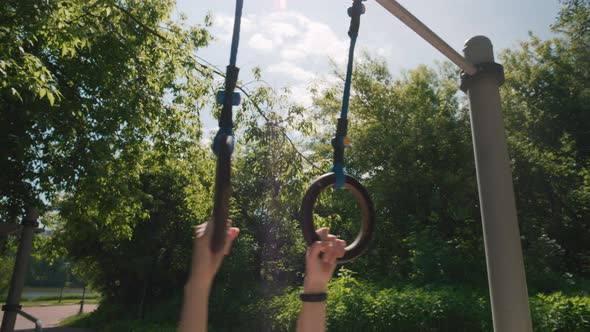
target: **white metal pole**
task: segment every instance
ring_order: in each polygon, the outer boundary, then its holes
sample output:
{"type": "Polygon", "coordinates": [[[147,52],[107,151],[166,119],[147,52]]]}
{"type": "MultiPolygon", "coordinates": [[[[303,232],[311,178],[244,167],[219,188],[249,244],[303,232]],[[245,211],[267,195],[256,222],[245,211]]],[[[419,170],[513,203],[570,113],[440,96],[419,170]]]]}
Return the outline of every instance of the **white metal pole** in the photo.
{"type": "Polygon", "coordinates": [[[405,8],[395,0],[375,0],[377,2],[429,43],[459,67],[466,73],[473,76],[477,71],[476,67],[457,52],[442,39],[423,23],[405,8]]]}
{"type": "Polygon", "coordinates": [[[528,332],[532,331],[532,327],[524,267],[513,188],[503,121],[499,88],[504,79],[502,67],[494,62],[493,48],[490,40],[482,36],[474,37],[467,42],[464,50],[465,58],[458,53],[430,29],[395,0],[375,0],[463,70],[462,89],[468,93],[470,102],[471,121],[482,219],[494,329],[497,332],[511,331],[528,332]]]}
{"type": "Polygon", "coordinates": [[[478,66],[479,71],[475,76],[463,75],[462,89],[468,93],[470,105],[471,122],[483,229],[494,330],[498,332],[512,331],[517,332],[528,332],[532,330],[527,288],[514,195],[507,145],[505,136],[499,88],[504,78],[502,67],[494,62],[493,47],[490,40],[483,36],[477,36],[466,42],[464,53],[467,60],[478,66]]]}

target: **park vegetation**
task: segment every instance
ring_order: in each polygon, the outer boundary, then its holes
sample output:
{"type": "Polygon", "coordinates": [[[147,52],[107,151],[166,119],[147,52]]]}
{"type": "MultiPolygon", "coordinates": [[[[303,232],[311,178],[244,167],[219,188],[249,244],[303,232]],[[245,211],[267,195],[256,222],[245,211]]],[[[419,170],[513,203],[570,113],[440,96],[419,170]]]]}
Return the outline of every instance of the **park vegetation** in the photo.
{"type": "MultiPolygon", "coordinates": [[[[55,1],[7,0],[0,5],[0,220],[17,223],[27,207],[35,206],[43,212],[42,222],[55,230],[54,236],[35,245],[48,262],[67,257],[76,275],[104,296],[99,311],[76,323],[104,330],[174,330],[190,263],[194,227],[211,216],[215,161],[200,119],[205,112],[219,113],[213,97],[222,82],[218,72],[195,57],[213,37],[209,34],[210,16],[194,27],[173,16],[174,2],[154,0],[55,1]]],[[[458,90],[458,71],[449,65],[423,66],[392,75],[384,60],[365,54],[354,69],[350,132],[354,144],[347,152],[347,171],[364,181],[377,207],[377,226],[372,245],[358,260],[341,268],[329,288],[328,327],[334,331],[492,331],[482,232],[468,110],[464,96],[458,90]]],[[[590,3],[586,0],[564,0],[552,29],[556,37],[545,41],[533,36],[499,55],[507,76],[501,91],[534,326],[539,331],[590,331],[590,115],[590,3]]],[[[332,127],[339,110],[342,83],[313,91],[313,108],[289,104],[289,91],[275,91],[264,85],[252,88],[236,114],[237,144],[234,160],[231,217],[241,233],[218,274],[211,296],[210,322],[212,331],[292,331],[300,305],[296,296],[303,277],[305,246],[298,221],[301,199],[309,182],[330,168],[332,127]]],[[[345,239],[352,239],[358,230],[359,211],[352,196],[344,190],[324,194],[317,206],[317,225],[327,226],[345,239]]],[[[2,283],[13,261],[14,241],[0,239],[2,283]]]]}

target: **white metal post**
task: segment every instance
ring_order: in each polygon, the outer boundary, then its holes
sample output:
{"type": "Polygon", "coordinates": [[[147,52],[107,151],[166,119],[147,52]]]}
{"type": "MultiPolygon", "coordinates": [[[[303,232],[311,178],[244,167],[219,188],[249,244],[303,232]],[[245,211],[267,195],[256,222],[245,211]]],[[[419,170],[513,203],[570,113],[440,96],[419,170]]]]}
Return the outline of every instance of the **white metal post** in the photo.
{"type": "Polygon", "coordinates": [[[462,89],[468,93],[470,105],[471,122],[482,220],[494,330],[498,332],[512,331],[517,332],[527,332],[532,330],[527,288],[514,195],[512,178],[503,121],[499,88],[504,79],[502,67],[494,62],[493,47],[490,40],[483,36],[477,36],[466,42],[464,53],[467,60],[478,68],[477,75],[463,75],[462,89]]]}
{"type": "Polygon", "coordinates": [[[474,37],[467,42],[464,51],[465,59],[416,17],[395,0],[375,0],[381,5],[463,70],[462,81],[462,89],[469,94],[472,131],[478,183],[492,310],[495,332],[511,331],[528,332],[532,330],[523,260],[513,188],[503,121],[499,88],[504,79],[502,67],[494,62],[493,48],[489,39],[482,36],[474,37]]]}

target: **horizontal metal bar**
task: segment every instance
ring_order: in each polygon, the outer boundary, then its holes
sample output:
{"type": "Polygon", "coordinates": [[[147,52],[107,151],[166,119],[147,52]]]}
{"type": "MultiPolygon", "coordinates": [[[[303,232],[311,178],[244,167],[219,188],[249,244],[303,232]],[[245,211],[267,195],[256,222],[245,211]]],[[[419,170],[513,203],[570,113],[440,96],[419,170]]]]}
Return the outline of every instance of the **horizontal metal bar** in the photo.
{"type": "Polygon", "coordinates": [[[477,71],[476,67],[469,62],[429,28],[400,4],[394,0],[376,0],[378,3],[399,19],[411,29],[438,50],[466,73],[473,76],[477,71]]]}

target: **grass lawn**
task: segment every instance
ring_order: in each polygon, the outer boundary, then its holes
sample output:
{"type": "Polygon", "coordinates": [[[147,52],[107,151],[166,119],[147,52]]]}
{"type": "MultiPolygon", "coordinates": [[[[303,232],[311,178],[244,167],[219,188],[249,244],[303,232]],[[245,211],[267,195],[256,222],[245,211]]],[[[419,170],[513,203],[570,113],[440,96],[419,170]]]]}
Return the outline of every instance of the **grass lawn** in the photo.
{"type": "MultiPolygon", "coordinates": [[[[22,307],[48,306],[53,306],[66,305],[79,304],[83,296],[75,295],[62,296],[61,302],[59,299],[59,296],[50,296],[40,297],[36,299],[30,301],[26,300],[21,302],[22,307]]],[[[100,296],[96,295],[92,295],[90,296],[86,296],[84,300],[85,304],[98,304],[100,301],[100,296]]]]}
{"type": "Polygon", "coordinates": [[[89,313],[83,313],[83,314],[71,316],[61,321],[58,325],[59,326],[79,326],[84,325],[80,322],[82,321],[88,317],[89,313]]]}
{"type": "MultiPolygon", "coordinates": [[[[42,300],[26,301],[20,303],[24,307],[50,306],[69,305],[76,304],[80,304],[81,298],[79,299],[63,299],[60,303],[57,299],[55,300],[42,300]]],[[[85,299],[85,304],[98,304],[100,301],[100,299],[85,299]]]]}

